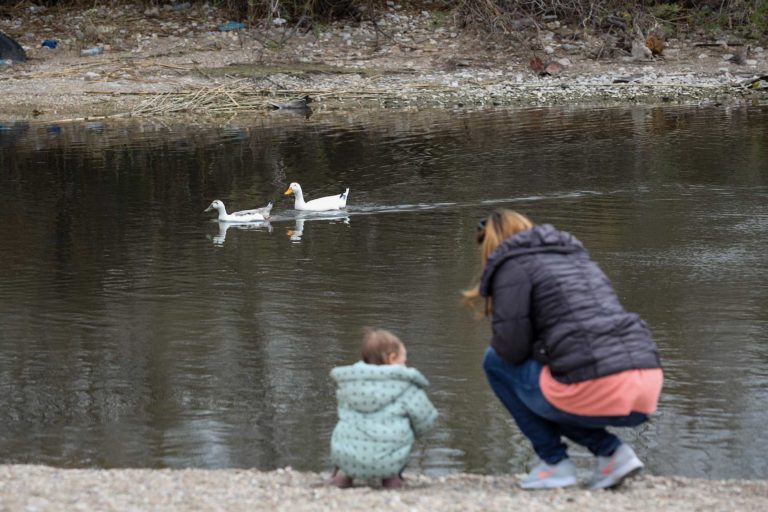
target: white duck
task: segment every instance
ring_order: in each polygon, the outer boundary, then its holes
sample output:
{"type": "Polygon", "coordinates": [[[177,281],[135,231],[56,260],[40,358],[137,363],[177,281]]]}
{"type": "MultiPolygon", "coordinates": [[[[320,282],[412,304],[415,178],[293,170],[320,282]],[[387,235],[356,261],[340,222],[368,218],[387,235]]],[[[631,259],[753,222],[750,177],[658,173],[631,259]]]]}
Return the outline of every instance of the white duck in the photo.
{"type": "Polygon", "coordinates": [[[319,198],[306,202],[303,197],[301,186],[297,183],[293,182],[289,186],[288,190],[284,191],[284,195],[295,195],[295,202],[294,207],[296,210],[315,211],[320,211],[337,210],[345,208],[348,196],[349,188],[339,195],[329,196],[319,198]]]}
{"type": "Polygon", "coordinates": [[[227,212],[223,202],[219,200],[215,200],[203,211],[206,212],[216,209],[218,212],[218,220],[222,222],[238,222],[242,223],[249,222],[264,221],[268,219],[272,206],[271,202],[265,207],[249,210],[238,211],[231,214],[227,212]]]}

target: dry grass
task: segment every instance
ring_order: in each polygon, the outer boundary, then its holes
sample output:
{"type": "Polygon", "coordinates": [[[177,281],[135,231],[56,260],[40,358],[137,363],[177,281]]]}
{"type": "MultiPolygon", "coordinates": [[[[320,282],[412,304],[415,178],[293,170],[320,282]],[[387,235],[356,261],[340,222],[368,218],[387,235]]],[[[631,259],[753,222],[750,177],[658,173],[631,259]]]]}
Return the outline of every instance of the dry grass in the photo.
{"type": "MultiPolygon", "coordinates": [[[[424,0],[397,0],[404,10],[431,10],[436,25],[449,16],[459,28],[470,29],[483,38],[511,42],[534,51],[541,48],[537,37],[530,39],[531,30],[537,33],[553,29],[549,23],[566,24],[577,31],[572,36],[577,39],[592,37],[602,40],[610,39],[609,50],[630,51],[633,40],[645,40],[652,33],[661,39],[704,26],[708,29],[722,27],[740,38],[765,39],[768,32],[768,0],[692,0],[682,3],[659,0],[638,3],[625,0],[433,0],[427,4],[424,0]]],[[[211,4],[231,19],[245,21],[250,28],[264,28],[273,26],[275,20],[285,20],[280,36],[273,40],[264,35],[266,30],[253,30],[250,35],[268,47],[281,48],[299,31],[323,31],[323,25],[332,21],[372,23],[376,34],[376,46],[380,45],[380,36],[393,42],[395,37],[376,23],[389,8],[384,0],[177,0],[177,4],[188,3],[198,10],[211,4]]],[[[84,48],[97,44],[109,44],[116,48],[127,46],[129,37],[118,35],[148,32],[165,35],[164,21],[175,20],[183,25],[191,10],[154,9],[154,15],[105,19],[103,6],[138,5],[138,12],[166,4],[166,0],[42,0],[52,7],[48,13],[56,17],[56,10],[74,6],[82,8],[84,13],[78,43],[84,48]]],[[[0,15],[27,12],[34,4],[32,0],[22,0],[12,3],[0,1],[0,15]]],[[[43,21],[32,19],[26,31],[43,21]]],[[[65,33],[68,27],[58,27],[58,33],[65,33]]],[[[605,53],[599,49],[595,53],[597,59],[605,53]]],[[[752,45],[763,45],[768,43],[756,42],[752,45]]]]}
{"type": "MultiPolygon", "coordinates": [[[[768,3],[764,0],[693,0],[683,1],[655,0],[637,3],[625,0],[433,0],[429,2],[422,0],[397,0],[403,9],[453,11],[468,25],[476,25],[492,34],[511,32],[521,20],[541,24],[550,19],[556,18],[591,29],[616,29],[618,19],[631,27],[637,18],[652,18],[657,22],[695,26],[703,24],[720,26],[727,29],[742,27],[756,32],[765,31],[768,26],[768,3]]],[[[289,25],[309,29],[315,24],[338,20],[370,20],[387,8],[386,0],[177,0],[177,3],[203,4],[209,3],[228,12],[232,17],[253,23],[260,20],[284,19],[289,25]]],[[[160,0],[0,0],[0,14],[8,14],[17,9],[38,5],[87,8],[124,4],[152,7],[168,3],[160,0]]]]}
{"type": "Polygon", "coordinates": [[[247,79],[215,87],[204,87],[186,91],[157,94],[140,103],[129,115],[134,116],[157,116],[170,114],[193,113],[197,114],[214,115],[255,112],[272,109],[272,103],[309,95],[314,99],[331,97],[348,102],[373,99],[382,100],[393,93],[385,91],[365,91],[335,90],[331,91],[258,89],[247,79]]]}

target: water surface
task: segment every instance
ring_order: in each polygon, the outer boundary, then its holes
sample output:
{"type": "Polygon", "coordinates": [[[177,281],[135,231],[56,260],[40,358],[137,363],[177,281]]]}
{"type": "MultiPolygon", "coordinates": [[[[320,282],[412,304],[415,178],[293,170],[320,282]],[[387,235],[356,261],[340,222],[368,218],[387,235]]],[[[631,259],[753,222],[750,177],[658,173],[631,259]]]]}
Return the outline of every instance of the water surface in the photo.
{"type": "MultiPolygon", "coordinates": [[[[336,420],[334,389],[327,374],[333,366],[355,362],[363,326],[382,326],[397,332],[409,346],[409,361],[431,380],[430,396],[442,414],[438,425],[416,449],[410,469],[431,474],[523,472],[535,457],[485,383],[480,364],[489,328],[459,304],[459,294],[480,272],[474,236],[478,219],[497,206],[514,208],[576,234],[611,278],[625,305],[648,320],[660,347],[667,377],[659,411],[647,426],[622,432],[653,473],[708,477],[766,477],[768,377],[768,259],[762,245],[768,234],[768,108],[705,108],[525,109],[475,113],[390,113],[361,118],[310,117],[237,119],[225,127],[109,122],[59,125],[0,124],[0,453],[1,463],[35,463],[69,467],[178,467],[328,470],[328,438],[336,420]],[[282,194],[290,181],[299,181],[309,199],[351,188],[348,212],[334,215],[297,216],[282,194]],[[271,223],[224,227],[202,211],[216,197],[232,211],[276,203],[271,223]]],[[[586,471],[592,462],[586,451],[573,449],[577,464],[586,471]]]]}

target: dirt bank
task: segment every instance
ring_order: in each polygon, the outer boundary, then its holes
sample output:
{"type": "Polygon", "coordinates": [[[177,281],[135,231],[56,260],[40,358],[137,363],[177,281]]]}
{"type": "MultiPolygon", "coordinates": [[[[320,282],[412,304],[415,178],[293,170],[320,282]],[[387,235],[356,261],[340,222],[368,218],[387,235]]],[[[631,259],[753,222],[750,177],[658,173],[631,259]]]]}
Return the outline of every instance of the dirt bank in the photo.
{"type": "Polygon", "coordinates": [[[405,12],[394,5],[379,13],[377,27],[366,21],[315,27],[306,33],[273,23],[269,30],[256,26],[228,31],[224,15],[209,5],[142,10],[134,6],[100,7],[83,11],[27,6],[0,20],[0,30],[20,41],[30,60],[0,68],[0,116],[4,119],[49,119],[109,115],[160,116],[173,113],[214,115],[266,111],[270,102],[310,95],[312,109],[421,108],[479,109],[499,105],[659,102],[700,104],[767,101],[768,82],[754,80],[768,74],[767,53],[762,47],[716,35],[697,34],[668,40],[661,56],[650,58],[629,53],[608,36],[593,36],[555,20],[537,30],[526,28],[495,40],[455,26],[451,15],[437,12],[405,12]],[[533,56],[557,65],[551,76],[540,76],[529,65],[533,56]],[[57,41],[56,49],[40,46],[46,39],[57,41]],[[98,48],[98,55],[82,55],[83,50],[98,48]]]}
{"type": "Polygon", "coordinates": [[[628,511],[712,511],[735,510],[744,512],[765,510],[768,481],[711,481],[641,476],[614,491],[591,492],[579,489],[527,492],[517,489],[515,476],[493,476],[455,475],[443,477],[410,477],[404,490],[390,491],[363,487],[341,490],[323,485],[327,475],[281,470],[266,472],[243,470],[101,470],[57,469],[42,466],[0,465],[0,511],[133,510],[220,510],[229,512],[261,510],[278,511],[369,511],[373,510],[452,511],[520,510],[528,512],[562,510],[571,512],[628,511]]]}

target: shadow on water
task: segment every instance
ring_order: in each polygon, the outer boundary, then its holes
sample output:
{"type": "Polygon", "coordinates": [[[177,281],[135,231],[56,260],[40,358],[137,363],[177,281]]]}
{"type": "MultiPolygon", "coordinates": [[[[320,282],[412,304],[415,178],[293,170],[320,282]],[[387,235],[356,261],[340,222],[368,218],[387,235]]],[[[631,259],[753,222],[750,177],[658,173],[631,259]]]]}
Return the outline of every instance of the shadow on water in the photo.
{"type": "MultiPolygon", "coordinates": [[[[328,469],[328,438],[337,418],[330,368],[356,361],[363,325],[389,327],[407,341],[410,361],[431,380],[430,395],[442,414],[437,426],[416,448],[409,469],[434,474],[523,472],[535,456],[487,387],[480,363],[490,329],[460,305],[459,294],[480,271],[474,238],[477,220],[496,207],[514,208],[576,234],[610,276],[625,305],[649,321],[662,353],[666,379],[660,410],[648,425],[620,434],[634,445],[652,473],[713,477],[766,477],[768,466],[757,447],[767,444],[768,348],[764,342],[768,318],[768,260],[760,243],[768,232],[767,110],[763,108],[667,108],[595,109],[537,108],[480,113],[394,112],[357,117],[276,115],[235,120],[226,126],[114,121],[64,125],[0,124],[0,239],[0,412],[2,461],[83,467],[232,467],[328,469]],[[349,208],[341,212],[299,213],[282,194],[293,180],[320,197],[350,186],[349,208]],[[216,197],[235,210],[275,202],[269,222],[226,225],[200,212],[216,197]]],[[[572,455],[582,469],[589,469],[592,457],[577,448],[572,455]]]]}

